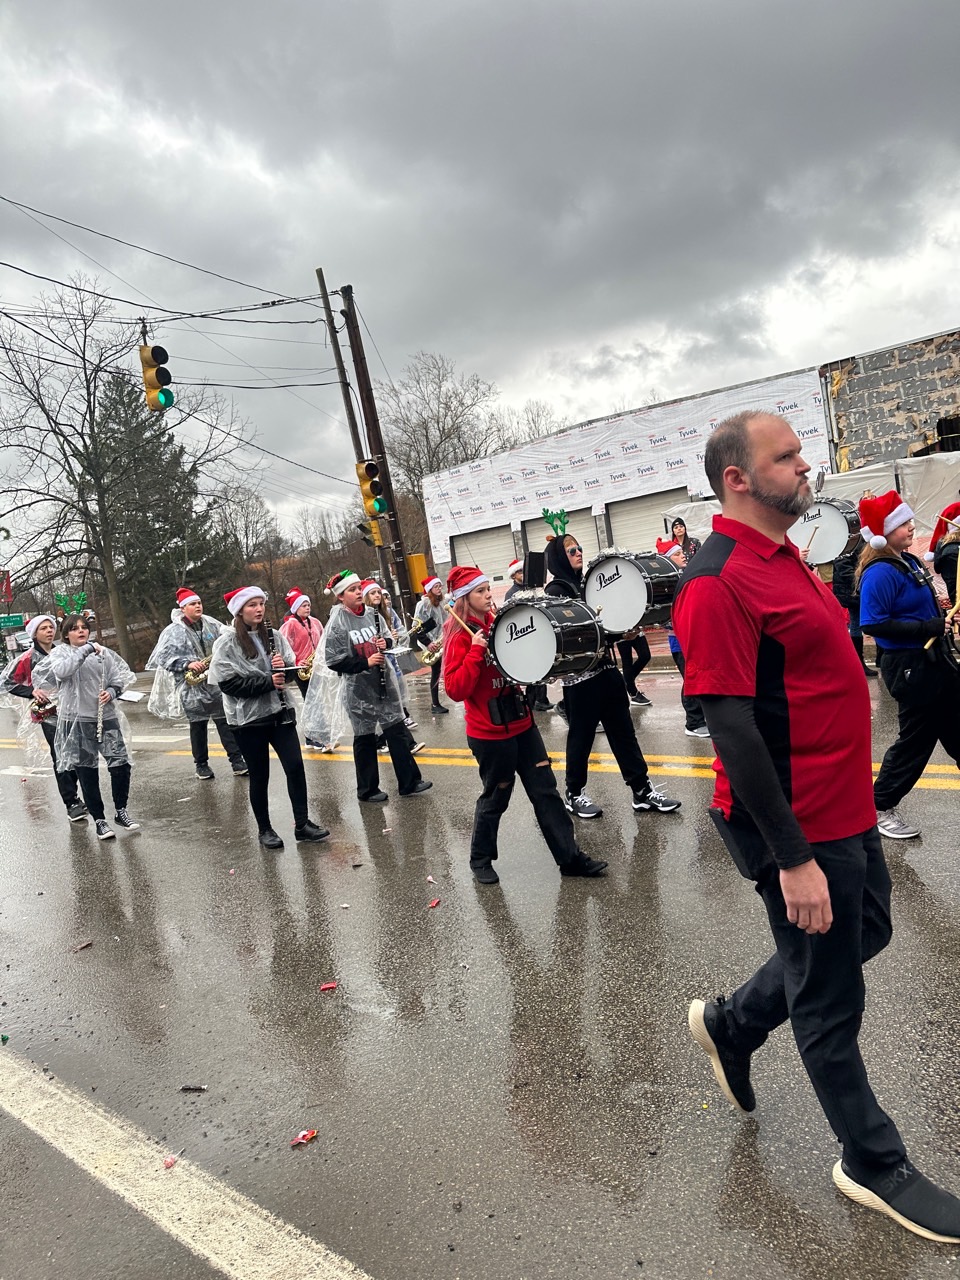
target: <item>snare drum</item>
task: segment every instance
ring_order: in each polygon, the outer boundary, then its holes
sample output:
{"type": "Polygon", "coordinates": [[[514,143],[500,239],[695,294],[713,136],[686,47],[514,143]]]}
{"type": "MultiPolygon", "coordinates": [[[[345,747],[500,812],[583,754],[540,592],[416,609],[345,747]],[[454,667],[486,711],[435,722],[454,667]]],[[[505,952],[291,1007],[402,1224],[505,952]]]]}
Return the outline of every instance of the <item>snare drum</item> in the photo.
{"type": "Polygon", "coordinates": [[[549,679],[587,673],[598,661],[604,648],[604,640],[596,615],[582,601],[522,592],[500,607],[488,634],[488,650],[493,661],[505,677],[519,684],[537,684],[549,679]]]}
{"type": "Polygon", "coordinates": [[[622,635],[641,624],[655,626],[669,623],[680,574],[679,568],[667,557],[653,553],[638,553],[609,549],[602,552],[590,562],[585,571],[583,591],[586,604],[597,613],[606,636],[622,635]]]}
{"type": "Polygon", "coordinates": [[[788,531],[788,536],[798,549],[808,548],[807,563],[812,566],[824,565],[853,552],[861,545],[861,523],[857,507],[850,501],[840,498],[818,500],[809,509],[788,531]]]}

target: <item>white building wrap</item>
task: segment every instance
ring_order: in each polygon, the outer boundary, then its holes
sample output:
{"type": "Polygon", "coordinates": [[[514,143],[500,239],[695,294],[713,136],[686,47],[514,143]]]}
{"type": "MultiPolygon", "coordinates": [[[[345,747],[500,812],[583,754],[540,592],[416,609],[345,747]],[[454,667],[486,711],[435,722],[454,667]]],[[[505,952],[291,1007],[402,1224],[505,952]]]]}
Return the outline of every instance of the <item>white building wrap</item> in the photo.
{"type": "Polygon", "coordinates": [[[787,417],[803,442],[805,458],[815,470],[832,470],[818,370],[811,368],[593,421],[567,429],[525,446],[425,477],[423,493],[434,558],[446,562],[451,537],[482,529],[514,525],[539,516],[543,508],[575,510],[686,487],[694,497],[709,491],[703,468],[703,449],[710,432],[727,416],[744,409],[761,409],[787,417]]]}

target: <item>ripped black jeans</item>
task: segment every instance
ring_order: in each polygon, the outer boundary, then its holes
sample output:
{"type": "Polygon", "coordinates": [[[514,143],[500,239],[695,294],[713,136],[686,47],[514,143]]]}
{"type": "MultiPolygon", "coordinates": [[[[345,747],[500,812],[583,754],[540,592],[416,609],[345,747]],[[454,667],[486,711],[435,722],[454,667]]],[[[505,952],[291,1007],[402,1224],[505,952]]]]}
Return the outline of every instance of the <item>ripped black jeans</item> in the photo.
{"type": "Polygon", "coordinates": [[[467,737],[467,742],[478,763],[483,790],[476,803],[475,818],[471,841],[470,863],[472,867],[488,864],[498,856],[497,842],[500,819],[507,810],[517,775],[534,809],[535,817],[557,865],[562,866],[578,855],[572,820],[566,810],[557,788],[555,777],[538,728],[533,725],[516,736],[495,740],[467,737]]]}

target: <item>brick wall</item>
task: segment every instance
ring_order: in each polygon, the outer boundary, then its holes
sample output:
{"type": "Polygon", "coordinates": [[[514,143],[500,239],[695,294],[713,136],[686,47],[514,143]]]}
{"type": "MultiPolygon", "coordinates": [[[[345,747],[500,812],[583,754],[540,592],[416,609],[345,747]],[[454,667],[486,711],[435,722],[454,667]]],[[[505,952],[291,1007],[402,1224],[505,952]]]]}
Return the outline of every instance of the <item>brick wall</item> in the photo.
{"type": "Polygon", "coordinates": [[[840,471],[912,455],[937,440],[937,420],[960,415],[960,331],[953,331],[861,356],[851,357],[821,367],[830,394],[837,436],[837,463],[840,471]]]}

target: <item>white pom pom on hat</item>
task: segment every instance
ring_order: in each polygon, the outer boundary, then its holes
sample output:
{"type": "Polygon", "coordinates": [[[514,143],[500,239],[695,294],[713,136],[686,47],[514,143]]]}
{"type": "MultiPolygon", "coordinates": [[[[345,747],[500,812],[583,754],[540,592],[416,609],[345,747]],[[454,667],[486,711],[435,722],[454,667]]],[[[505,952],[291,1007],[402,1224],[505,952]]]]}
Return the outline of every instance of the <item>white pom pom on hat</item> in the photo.
{"type": "Polygon", "coordinates": [[[887,544],[887,539],[881,535],[873,535],[868,540],[871,547],[878,550],[883,549],[887,544]]]}

